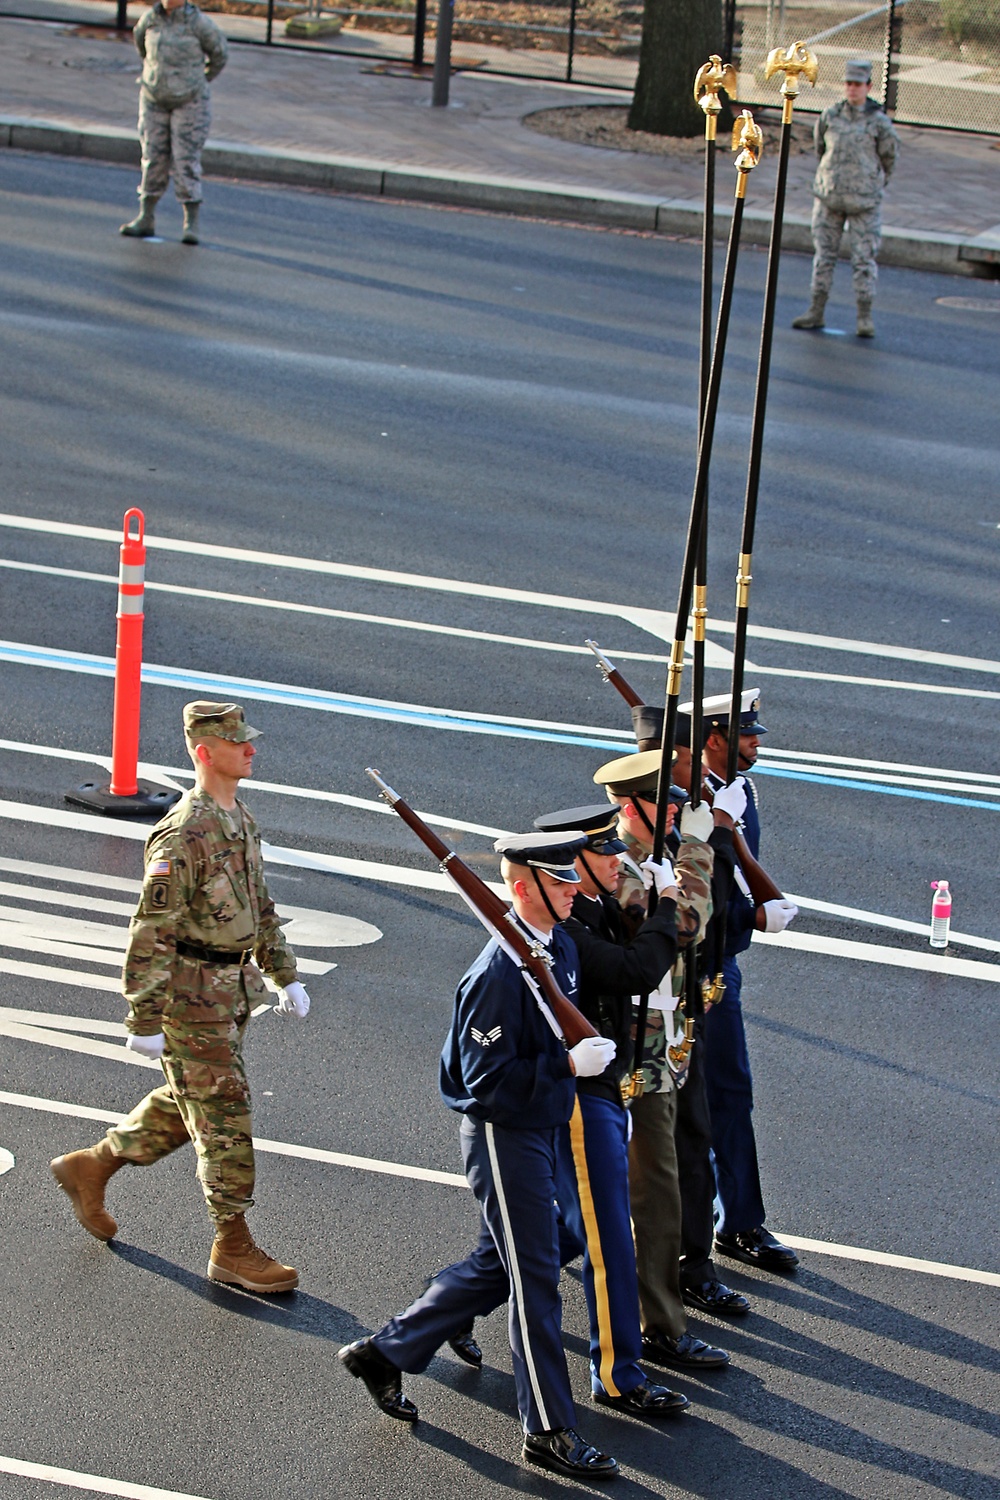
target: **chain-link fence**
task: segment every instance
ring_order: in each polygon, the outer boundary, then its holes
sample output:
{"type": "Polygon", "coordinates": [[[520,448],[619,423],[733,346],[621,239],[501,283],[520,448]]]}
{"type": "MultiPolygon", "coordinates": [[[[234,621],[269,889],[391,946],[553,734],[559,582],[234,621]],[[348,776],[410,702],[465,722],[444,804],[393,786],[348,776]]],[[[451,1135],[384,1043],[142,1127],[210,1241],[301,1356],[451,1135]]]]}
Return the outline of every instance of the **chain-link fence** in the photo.
{"type": "MultiPolygon", "coordinates": [[[[1000,0],[776,0],[724,0],[724,57],[740,66],[740,104],[778,106],[780,80],[764,81],[763,64],[769,49],[801,39],[817,53],[821,69],[816,89],[803,84],[796,112],[818,111],[842,96],[843,62],[852,57],[866,58],[872,63],[873,91],[899,122],[946,127],[1000,135],[1000,0]]],[[[642,0],[454,0],[452,63],[461,68],[632,91],[636,78],[643,17],[642,0]]],[[[365,0],[359,8],[341,0],[201,0],[234,39],[357,55],[385,68],[432,62],[439,0],[365,0]],[[312,20],[322,23],[311,32],[304,25],[312,20]]],[[[54,16],[114,24],[115,15],[124,16],[126,0],[0,0],[0,14],[54,16]]]]}
{"type": "Polygon", "coordinates": [[[780,80],[765,83],[762,62],[771,48],[802,39],[819,59],[819,77],[815,91],[804,83],[796,111],[822,110],[842,94],[843,64],[850,58],[865,58],[872,63],[873,94],[884,101],[897,122],[1000,134],[1000,0],[900,0],[874,7],[866,0],[762,0],[728,6],[727,23],[731,34],[730,47],[740,68],[740,102],[749,105],[778,104],[780,80]]]}

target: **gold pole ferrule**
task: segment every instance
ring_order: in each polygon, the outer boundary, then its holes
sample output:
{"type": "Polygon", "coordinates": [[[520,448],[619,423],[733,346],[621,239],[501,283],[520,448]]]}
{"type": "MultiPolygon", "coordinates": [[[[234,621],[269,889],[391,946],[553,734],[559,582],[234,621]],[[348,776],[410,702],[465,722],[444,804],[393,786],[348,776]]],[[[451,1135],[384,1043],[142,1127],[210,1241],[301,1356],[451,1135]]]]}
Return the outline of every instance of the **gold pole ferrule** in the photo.
{"type": "Polygon", "coordinates": [[[667,697],[679,697],[684,661],[684,642],[676,639],[673,645],[668,669],[667,684],[667,697]]]}
{"type": "Polygon", "coordinates": [[[737,588],[736,603],[738,609],[745,609],[749,607],[750,587],[752,580],[751,568],[752,560],[751,554],[740,554],[736,579],[737,588]]]}
{"type": "Polygon", "coordinates": [[[694,608],[692,612],[693,622],[693,637],[696,642],[704,642],[706,634],[706,622],[708,614],[707,605],[707,588],[703,585],[696,585],[694,591],[694,608]]]}

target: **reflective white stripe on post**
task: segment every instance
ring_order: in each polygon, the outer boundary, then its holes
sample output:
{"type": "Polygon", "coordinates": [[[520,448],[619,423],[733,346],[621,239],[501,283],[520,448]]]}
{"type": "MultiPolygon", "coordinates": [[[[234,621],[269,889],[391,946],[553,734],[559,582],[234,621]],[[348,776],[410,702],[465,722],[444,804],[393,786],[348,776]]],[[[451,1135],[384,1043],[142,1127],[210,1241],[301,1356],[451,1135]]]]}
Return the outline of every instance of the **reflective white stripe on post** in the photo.
{"type": "Polygon", "coordinates": [[[119,586],[130,585],[144,587],[145,564],[124,564],[120,565],[119,578],[119,586]]]}

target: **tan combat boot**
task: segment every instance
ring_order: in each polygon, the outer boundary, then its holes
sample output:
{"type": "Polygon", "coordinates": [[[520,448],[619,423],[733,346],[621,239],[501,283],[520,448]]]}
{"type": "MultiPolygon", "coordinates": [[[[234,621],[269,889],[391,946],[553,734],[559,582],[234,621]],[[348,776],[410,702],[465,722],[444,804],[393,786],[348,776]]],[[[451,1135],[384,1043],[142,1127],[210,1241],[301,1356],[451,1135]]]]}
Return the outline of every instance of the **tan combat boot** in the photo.
{"type": "Polygon", "coordinates": [[[872,299],[858,297],[857,302],[857,318],[856,333],[858,337],[870,338],[875,336],[875,330],[872,315],[872,299]]]}
{"type": "Polygon", "coordinates": [[[140,197],[140,212],[136,218],[120,226],[119,234],[129,237],[151,237],[155,235],[154,209],[158,199],[154,197],[140,197]]]}
{"type": "Polygon", "coordinates": [[[791,326],[797,329],[817,329],[825,326],[825,311],[826,295],[812,293],[810,305],[806,312],[793,320],[791,326]]]}
{"type": "Polygon", "coordinates": [[[198,220],[199,216],[200,202],[183,204],[183,230],[181,238],[181,243],[189,245],[197,245],[199,241],[198,220]]]}
{"type": "Polygon", "coordinates": [[[103,1241],[110,1241],[117,1232],[117,1223],[106,1211],[104,1203],[105,1187],[111,1176],[127,1163],[125,1158],[116,1156],[106,1138],[95,1147],[70,1153],[56,1158],[51,1162],[51,1169],[56,1180],[70,1197],[75,1215],[82,1226],[95,1237],[103,1241]]]}
{"type": "Polygon", "coordinates": [[[211,1280],[239,1286],[248,1290],[261,1293],[278,1293],[293,1290],[298,1284],[298,1272],[293,1268],[282,1265],[256,1246],[242,1215],[217,1225],[207,1273],[211,1280]]]}

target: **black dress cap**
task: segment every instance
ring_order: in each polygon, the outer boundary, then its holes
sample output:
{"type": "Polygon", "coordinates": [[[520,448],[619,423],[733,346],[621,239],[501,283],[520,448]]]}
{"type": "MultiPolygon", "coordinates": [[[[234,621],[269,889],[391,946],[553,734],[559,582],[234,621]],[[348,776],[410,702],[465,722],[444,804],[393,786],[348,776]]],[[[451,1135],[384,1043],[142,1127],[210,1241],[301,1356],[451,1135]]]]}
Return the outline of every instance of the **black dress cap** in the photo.
{"type": "Polygon", "coordinates": [[[617,809],[606,803],[566,809],[539,817],[534,820],[534,826],[541,832],[555,835],[570,830],[581,830],[586,836],[585,850],[600,855],[608,855],[624,852],[628,846],[617,836],[617,809]]]}

